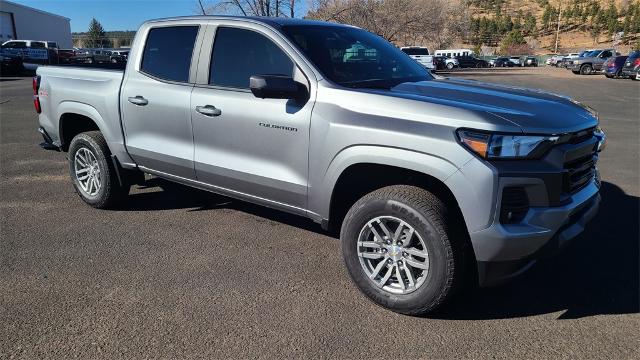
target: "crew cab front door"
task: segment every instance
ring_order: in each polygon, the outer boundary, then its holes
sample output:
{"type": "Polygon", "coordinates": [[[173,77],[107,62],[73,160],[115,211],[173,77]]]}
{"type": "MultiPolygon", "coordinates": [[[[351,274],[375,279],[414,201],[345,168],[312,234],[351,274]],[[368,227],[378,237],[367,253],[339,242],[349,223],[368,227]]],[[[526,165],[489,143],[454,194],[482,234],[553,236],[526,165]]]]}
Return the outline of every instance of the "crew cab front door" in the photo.
{"type": "Polygon", "coordinates": [[[291,76],[309,89],[310,83],[285,48],[286,44],[276,33],[259,25],[230,23],[223,22],[205,35],[214,43],[206,49],[206,38],[201,53],[198,80],[191,97],[194,138],[194,161],[197,180],[228,194],[292,212],[305,213],[307,192],[309,134],[312,100],[262,99],[256,98],[249,89],[249,79],[251,75],[282,75],[291,76]]]}
{"type": "Polygon", "coordinates": [[[136,63],[129,66],[121,90],[121,107],[127,150],[138,165],[151,171],[193,180],[195,176],[193,161],[193,135],[191,123],[190,98],[196,73],[191,71],[193,54],[197,54],[196,47],[200,26],[196,23],[177,26],[159,26],[150,28],[143,43],[134,44],[140,51],[130,60],[136,63]]]}

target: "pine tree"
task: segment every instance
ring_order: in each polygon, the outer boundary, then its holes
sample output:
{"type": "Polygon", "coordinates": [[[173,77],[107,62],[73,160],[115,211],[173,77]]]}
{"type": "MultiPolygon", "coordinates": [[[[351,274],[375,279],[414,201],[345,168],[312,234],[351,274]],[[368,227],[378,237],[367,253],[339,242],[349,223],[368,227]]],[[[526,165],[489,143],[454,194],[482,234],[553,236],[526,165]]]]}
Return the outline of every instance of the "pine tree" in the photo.
{"type": "Polygon", "coordinates": [[[88,32],[87,36],[91,47],[103,47],[103,41],[105,34],[105,32],[101,24],[93,17],[90,23],[88,32]]]}

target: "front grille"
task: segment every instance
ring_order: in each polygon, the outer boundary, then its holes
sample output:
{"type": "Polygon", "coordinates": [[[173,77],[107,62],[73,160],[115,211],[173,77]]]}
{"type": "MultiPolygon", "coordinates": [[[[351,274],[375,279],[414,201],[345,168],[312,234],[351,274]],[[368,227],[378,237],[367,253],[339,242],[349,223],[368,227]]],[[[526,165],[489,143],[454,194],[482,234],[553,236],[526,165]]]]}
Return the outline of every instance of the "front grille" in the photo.
{"type": "Polygon", "coordinates": [[[521,221],[527,213],[529,209],[529,201],[525,189],[522,187],[504,187],[502,195],[502,199],[500,213],[500,223],[516,223],[521,221]]]}
{"type": "Polygon", "coordinates": [[[585,156],[566,163],[563,168],[567,171],[567,175],[565,185],[565,192],[572,194],[576,193],[589,184],[590,181],[594,179],[595,173],[595,168],[597,157],[596,153],[591,153],[585,156]]]}

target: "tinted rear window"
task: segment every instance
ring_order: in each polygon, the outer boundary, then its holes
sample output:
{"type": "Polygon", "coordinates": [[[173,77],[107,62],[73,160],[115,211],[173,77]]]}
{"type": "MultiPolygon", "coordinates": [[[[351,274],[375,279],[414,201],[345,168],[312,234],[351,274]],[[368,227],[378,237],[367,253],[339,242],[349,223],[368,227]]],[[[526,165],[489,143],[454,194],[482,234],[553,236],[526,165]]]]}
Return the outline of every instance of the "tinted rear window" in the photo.
{"type": "Polygon", "coordinates": [[[198,26],[176,26],[170,27],[153,28],[149,32],[143,54],[141,70],[148,74],[162,79],[180,82],[188,82],[191,61],[196,38],[198,31],[198,26]]]}
{"type": "Polygon", "coordinates": [[[406,48],[401,50],[408,55],[429,55],[429,53],[428,49],[424,48],[406,48]]]}

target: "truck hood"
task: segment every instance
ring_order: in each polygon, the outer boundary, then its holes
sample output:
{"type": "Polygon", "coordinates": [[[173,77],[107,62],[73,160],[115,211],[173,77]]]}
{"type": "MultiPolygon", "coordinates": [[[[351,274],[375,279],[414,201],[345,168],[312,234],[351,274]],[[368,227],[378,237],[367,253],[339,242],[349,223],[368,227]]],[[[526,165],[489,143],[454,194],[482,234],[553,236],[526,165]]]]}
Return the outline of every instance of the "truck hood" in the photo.
{"type": "Polygon", "coordinates": [[[487,83],[470,80],[454,79],[439,79],[427,81],[400,84],[390,90],[393,95],[416,100],[467,109],[476,112],[491,114],[520,127],[524,133],[561,133],[577,131],[596,126],[598,122],[597,115],[593,110],[568,97],[544,91],[492,83],[487,83]]]}

